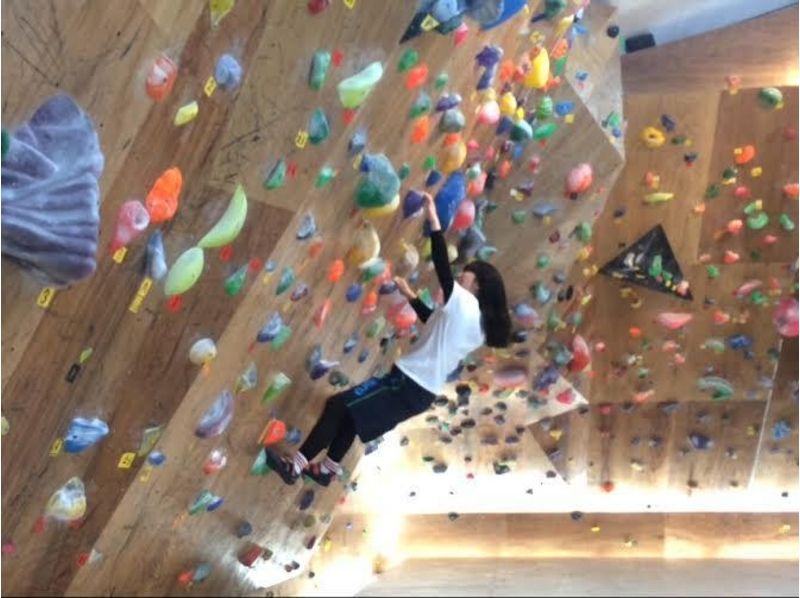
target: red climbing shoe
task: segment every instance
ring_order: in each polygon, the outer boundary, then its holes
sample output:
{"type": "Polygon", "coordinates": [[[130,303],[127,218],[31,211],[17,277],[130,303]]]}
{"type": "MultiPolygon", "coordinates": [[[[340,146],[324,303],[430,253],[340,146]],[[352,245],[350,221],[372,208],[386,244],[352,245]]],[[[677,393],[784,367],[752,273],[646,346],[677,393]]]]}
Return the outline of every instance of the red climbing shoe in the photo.
{"type": "Polygon", "coordinates": [[[293,485],[300,476],[296,473],[293,462],[290,458],[280,456],[265,447],[264,449],[268,466],[277,473],[287,485],[293,485]]]}
{"type": "Polygon", "coordinates": [[[311,463],[304,470],[302,474],[312,480],[319,485],[324,487],[328,487],[332,480],[337,476],[333,473],[323,473],[319,463],[311,463]]]}

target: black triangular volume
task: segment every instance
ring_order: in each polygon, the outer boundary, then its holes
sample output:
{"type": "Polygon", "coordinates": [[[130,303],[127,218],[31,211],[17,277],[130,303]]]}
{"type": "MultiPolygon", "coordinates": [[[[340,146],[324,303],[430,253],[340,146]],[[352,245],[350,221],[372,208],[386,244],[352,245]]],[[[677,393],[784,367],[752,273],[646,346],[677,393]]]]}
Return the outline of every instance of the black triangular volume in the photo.
{"type": "Polygon", "coordinates": [[[399,43],[401,44],[418,36],[423,33],[422,23],[429,14],[425,11],[421,11],[416,14],[407,28],[399,43]]]}
{"type": "Polygon", "coordinates": [[[677,286],[684,278],[681,268],[676,259],[666,235],[661,225],[657,225],[607,263],[600,269],[601,273],[616,279],[623,280],[642,287],[661,292],[689,301],[694,300],[690,289],[683,296],[676,291],[677,286]],[[658,269],[651,270],[657,263],[659,256],[661,261],[660,275],[653,275],[658,269]]]}

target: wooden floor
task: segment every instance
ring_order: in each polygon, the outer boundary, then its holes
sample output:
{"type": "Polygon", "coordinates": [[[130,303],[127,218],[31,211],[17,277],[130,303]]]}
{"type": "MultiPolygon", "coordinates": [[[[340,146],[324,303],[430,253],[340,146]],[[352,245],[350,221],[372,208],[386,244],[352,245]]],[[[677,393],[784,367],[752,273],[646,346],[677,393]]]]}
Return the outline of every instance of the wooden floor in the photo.
{"type": "Polygon", "coordinates": [[[733,562],[729,561],[597,560],[512,560],[461,560],[410,561],[381,575],[361,592],[360,596],[526,596],[716,596],[793,596],[797,595],[798,579],[796,563],[767,561],[733,562]]]}

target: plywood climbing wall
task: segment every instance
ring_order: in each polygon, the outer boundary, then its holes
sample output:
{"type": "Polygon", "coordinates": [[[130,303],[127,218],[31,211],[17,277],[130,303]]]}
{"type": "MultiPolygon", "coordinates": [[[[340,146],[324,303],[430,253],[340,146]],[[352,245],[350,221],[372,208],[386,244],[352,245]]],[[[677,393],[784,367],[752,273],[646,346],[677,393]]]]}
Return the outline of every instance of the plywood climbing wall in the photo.
{"type": "MultiPolygon", "coordinates": [[[[13,264],[3,262],[3,415],[9,431],[3,436],[3,577],[11,594],[182,593],[189,584],[195,593],[253,593],[298,573],[316,546],[346,485],[317,492],[311,511],[297,506],[310,487],[284,488],[275,475],[251,467],[258,456],[261,431],[273,417],[286,423],[294,440],[309,429],[327,395],[339,388],[328,378],[312,380],[305,359],[316,345],[327,360],[340,360],[339,378],[360,379],[386,365],[408,341],[394,337],[379,311],[360,315],[360,304],[345,301],[347,285],[360,285],[364,295],[374,287],[352,264],[338,284],[326,281],[329,264],[346,255],[363,220],[352,203],[361,164],[347,146],[359,126],[368,132],[366,154],[386,153],[398,171],[404,163],[411,169],[400,191],[423,188],[445,141],[436,116],[421,143],[412,144],[410,109],[420,93],[396,67],[412,48],[429,73],[423,87],[436,101],[444,92],[460,94],[467,127],[460,134],[478,145],[470,162],[497,179],[493,190],[486,188],[486,236],[507,279],[510,299],[520,301],[528,294],[529,271],[547,255],[549,291],[565,291],[564,273],[585,244],[570,234],[600,211],[623,162],[621,129],[603,115],[620,107],[617,40],[605,33],[612,12],[600,7],[578,14],[576,5],[554,16],[535,1],[501,27],[483,32],[469,22],[466,41],[427,32],[401,46],[398,42],[415,11],[411,3],[335,1],[314,16],[305,2],[240,0],[214,25],[208,3],[145,1],[121,3],[71,2],[4,2],[3,125],[13,132],[47,97],[70,94],[93,120],[106,161],[102,176],[97,271],[86,281],[48,292],[13,264]],[[248,217],[240,234],[224,246],[205,249],[202,276],[191,290],[166,296],[162,282],[145,280],[146,245],[155,225],[117,254],[109,250],[122,202],[144,198],[158,177],[171,166],[181,169],[183,182],[177,214],[160,227],[170,267],[223,216],[238,184],[247,193],[248,217]],[[477,125],[474,112],[491,97],[475,90],[481,75],[474,56],[491,44],[502,48],[506,62],[492,87],[518,95],[520,115],[536,125],[538,139],[511,143],[491,125],[477,125]],[[358,111],[343,110],[334,86],[373,62],[382,63],[385,76],[358,111]],[[64,437],[74,417],[99,418],[111,428],[108,437],[78,454],[64,453],[64,437]],[[226,391],[235,392],[233,421],[224,435],[205,440],[195,434],[198,421],[226,391]],[[145,91],[145,79],[162,54],[177,64],[176,84],[166,100],[155,104],[145,91]],[[74,477],[82,482],[87,505],[57,519],[45,508],[55,492],[74,477]],[[223,52],[235,56],[244,73],[240,87],[226,90],[211,77],[223,52]],[[555,54],[536,89],[527,89],[519,82],[535,48],[555,54]],[[306,84],[312,55],[319,49],[332,54],[327,84],[317,93],[306,84]],[[290,333],[284,345],[255,343],[257,334],[276,312],[290,333]],[[594,171],[578,198],[565,200],[565,176],[582,162],[594,171]],[[203,337],[215,341],[217,358],[201,367],[188,361],[189,349],[203,337]],[[331,134],[318,145],[306,139],[315,109],[326,113],[331,134]],[[265,550],[256,567],[247,568],[236,559],[251,540],[265,550]],[[288,167],[283,187],[267,189],[265,183],[279,159],[288,167]],[[261,399],[280,373],[292,384],[274,401],[261,399]],[[204,464],[214,449],[228,458],[218,473],[204,473],[204,464]],[[312,213],[318,230],[313,239],[298,239],[297,232],[312,213]],[[239,375],[254,368],[258,376],[248,392],[237,392],[239,375]],[[179,127],[174,120],[197,101],[197,117],[179,127]],[[333,307],[323,325],[312,317],[327,298],[333,307]],[[359,349],[346,357],[341,345],[356,331],[359,349]],[[211,499],[212,513],[190,508],[200,495],[211,499]],[[245,520],[254,530],[246,540],[234,533],[245,520]],[[557,209],[534,215],[541,201],[554,201],[557,209]],[[440,72],[449,75],[443,86],[433,85],[440,72]],[[290,272],[295,276],[286,289],[277,289],[290,272]]],[[[421,218],[403,219],[400,211],[373,221],[382,243],[381,258],[397,264],[402,240],[422,248],[421,218]]],[[[527,353],[488,356],[539,368],[544,330],[532,331],[527,353]]],[[[418,285],[433,287],[433,277],[423,262],[418,285]]],[[[361,454],[355,449],[345,464],[353,470],[361,454]]]]}

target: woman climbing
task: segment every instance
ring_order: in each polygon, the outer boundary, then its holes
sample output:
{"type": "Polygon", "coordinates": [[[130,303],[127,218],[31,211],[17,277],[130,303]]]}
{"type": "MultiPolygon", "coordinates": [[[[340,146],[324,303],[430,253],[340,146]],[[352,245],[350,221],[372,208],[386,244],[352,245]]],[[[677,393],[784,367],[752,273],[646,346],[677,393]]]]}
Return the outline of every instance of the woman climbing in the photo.
{"type": "Polygon", "coordinates": [[[357,435],[366,443],[394,428],[397,424],[427,410],[444,387],[448,376],[468,354],[484,344],[493,347],[506,347],[509,342],[511,327],[503,279],[494,266],[482,261],[473,261],[465,266],[456,284],[450,268],[446,243],[433,199],[425,193],[425,208],[430,226],[432,259],[444,297],[444,305],[436,310],[428,308],[401,277],[394,278],[399,290],[408,300],[426,326],[409,352],[398,360],[386,376],[371,378],[355,387],[327,398],[322,414],[298,452],[291,456],[280,456],[265,448],[268,463],[288,485],[294,484],[302,473],[322,486],[328,486],[334,477],[341,473],[340,463],[357,435]],[[327,447],[327,457],[320,463],[309,463],[327,447]]]}

